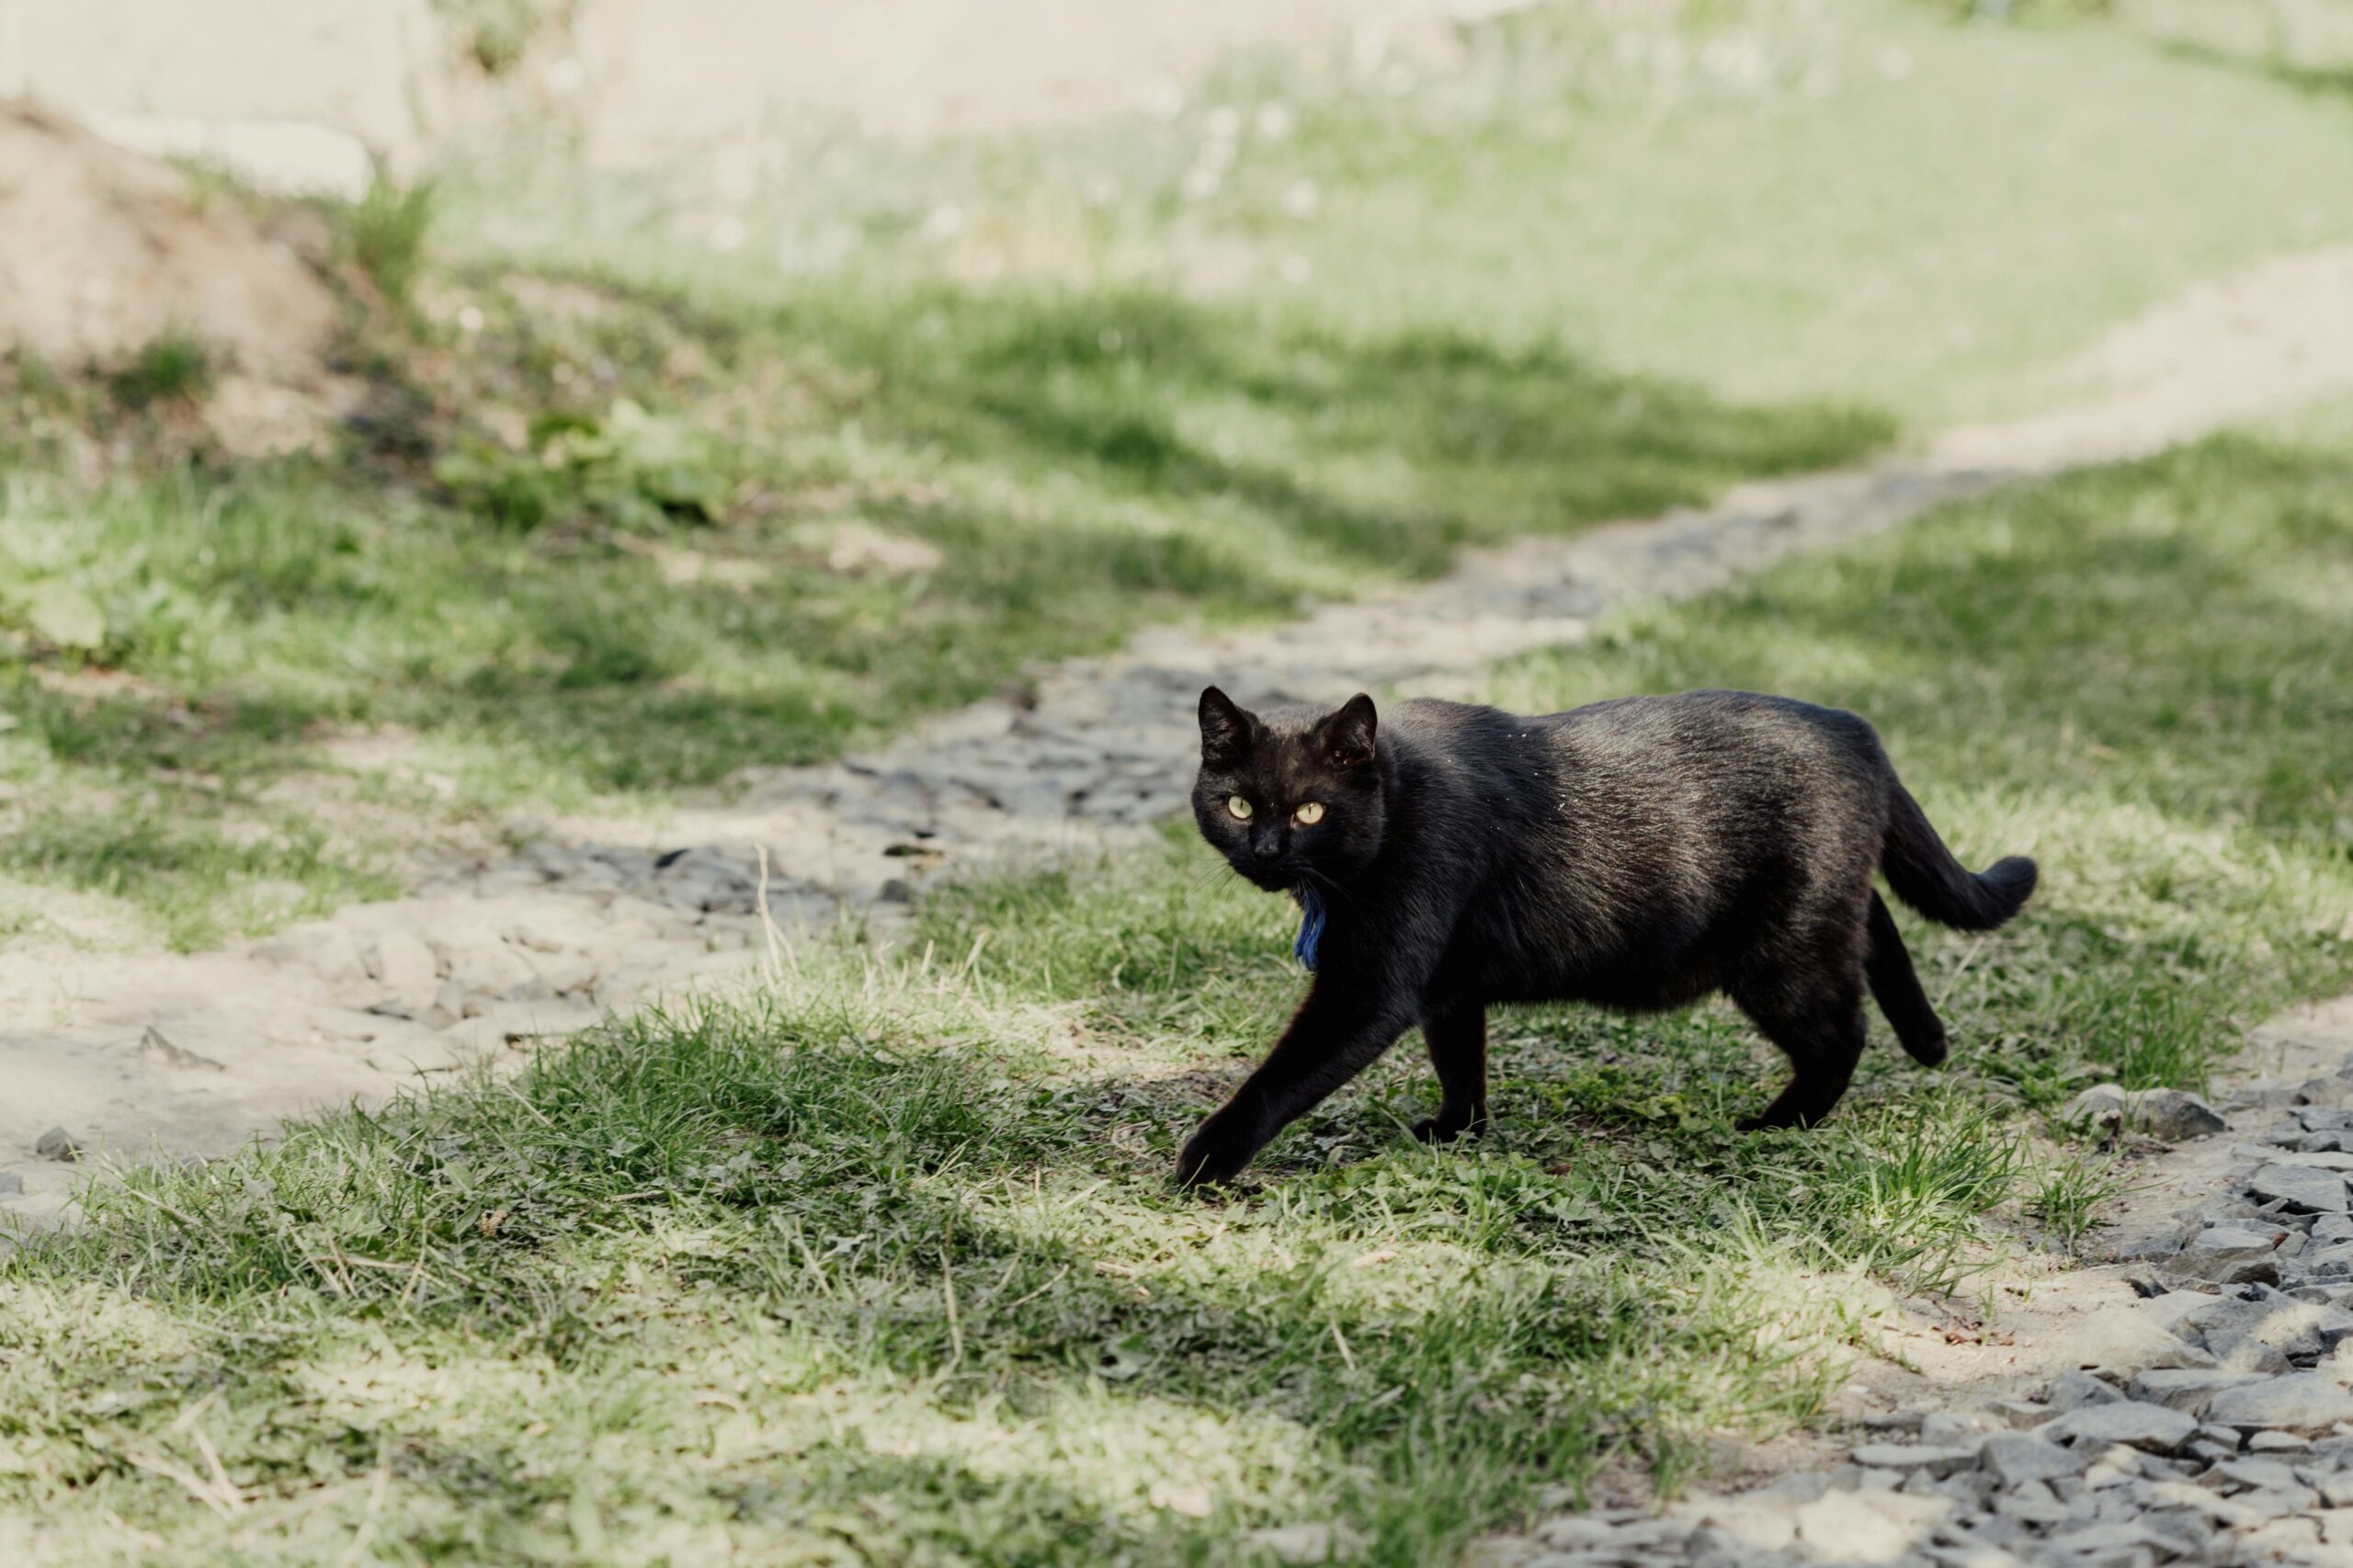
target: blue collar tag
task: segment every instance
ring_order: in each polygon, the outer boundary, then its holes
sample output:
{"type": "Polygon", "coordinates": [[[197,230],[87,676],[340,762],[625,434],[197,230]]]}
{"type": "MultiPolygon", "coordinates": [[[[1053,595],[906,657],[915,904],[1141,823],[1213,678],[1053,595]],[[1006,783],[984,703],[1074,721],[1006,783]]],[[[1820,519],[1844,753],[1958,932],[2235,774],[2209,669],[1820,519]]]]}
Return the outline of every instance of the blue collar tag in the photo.
{"type": "Polygon", "coordinates": [[[1318,894],[1311,888],[1302,886],[1292,891],[1302,911],[1302,923],[1294,943],[1294,956],[1310,973],[1317,970],[1318,949],[1326,922],[1326,911],[1318,894]]]}

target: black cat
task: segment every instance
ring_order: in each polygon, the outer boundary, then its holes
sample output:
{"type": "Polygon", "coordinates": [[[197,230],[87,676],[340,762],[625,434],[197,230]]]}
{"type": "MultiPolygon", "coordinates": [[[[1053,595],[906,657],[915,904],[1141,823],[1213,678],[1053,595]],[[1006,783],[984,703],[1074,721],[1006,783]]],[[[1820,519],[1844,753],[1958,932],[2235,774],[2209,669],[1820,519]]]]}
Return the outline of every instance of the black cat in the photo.
{"type": "Polygon", "coordinates": [[[1540,718],[1430,699],[1404,702],[1378,732],[1374,702],[1360,694],[1330,714],[1295,708],[1253,715],[1212,686],[1199,700],[1202,756],[1193,802],[1201,834],[1250,882],[1293,895],[1303,910],[1298,952],[1315,972],[1308,995],[1264,1063],[1184,1146],[1176,1174],[1188,1185],[1232,1179],[1282,1127],[1338,1088],[1416,1024],[1422,1028],[1443,1094],[1438,1113],[1414,1129],[1423,1140],[1449,1140],[1486,1121],[1484,1010],[1493,1004],[1577,1000],[1626,1010],[1672,1009],[1724,991],[1791,1061],[1790,1083],[1746,1128],[1804,1126],[1828,1114],[1846,1090],[1865,1042],[1866,986],[1911,1056],[1929,1066],[1944,1060],[1947,1040],[1870,877],[1879,870],[1900,899],[1937,922],[1965,929],[1993,929],[2012,916],[2036,887],[2037,866],[2015,857],[1973,875],[1956,861],[1895,775],[1872,728],[1856,715],[1764,695],[1717,691],[1615,700],[1540,718]]]}

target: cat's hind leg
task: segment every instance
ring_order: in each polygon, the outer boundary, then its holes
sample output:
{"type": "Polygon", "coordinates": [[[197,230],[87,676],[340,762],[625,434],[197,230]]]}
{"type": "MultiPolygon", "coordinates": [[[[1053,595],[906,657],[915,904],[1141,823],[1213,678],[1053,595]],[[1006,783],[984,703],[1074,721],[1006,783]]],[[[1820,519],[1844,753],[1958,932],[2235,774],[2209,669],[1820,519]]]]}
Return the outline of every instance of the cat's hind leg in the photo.
{"type": "Polygon", "coordinates": [[[1415,1123],[1413,1134],[1424,1142],[1450,1142],[1465,1132],[1483,1132],[1488,1121],[1486,1087],[1485,1013],[1483,1006],[1469,1003],[1435,1006],[1424,1016],[1422,1026],[1425,1040],[1441,1088],[1441,1104],[1436,1115],[1415,1123]]]}
{"type": "Polygon", "coordinates": [[[1874,891],[1870,897],[1866,925],[1866,973],[1871,994],[1905,1051],[1924,1066],[1939,1066],[1948,1054],[1947,1033],[1924,990],[1886,904],[1874,891]]]}
{"type": "Polygon", "coordinates": [[[1739,1121],[1742,1130],[1808,1126],[1826,1116],[1847,1088],[1865,1045],[1865,924],[1857,909],[1838,911],[1796,930],[1784,931],[1753,947],[1728,989],[1734,1002],[1789,1059],[1793,1074],[1787,1086],[1759,1116],[1739,1121]]]}
{"type": "Polygon", "coordinates": [[[1859,994],[1842,1005],[1827,1004],[1810,1008],[1767,1012],[1742,1004],[1760,1028],[1790,1058],[1793,1075],[1781,1092],[1760,1115],[1735,1122],[1740,1131],[1810,1126],[1825,1118],[1846,1092],[1862,1051],[1866,1032],[1859,994]]]}

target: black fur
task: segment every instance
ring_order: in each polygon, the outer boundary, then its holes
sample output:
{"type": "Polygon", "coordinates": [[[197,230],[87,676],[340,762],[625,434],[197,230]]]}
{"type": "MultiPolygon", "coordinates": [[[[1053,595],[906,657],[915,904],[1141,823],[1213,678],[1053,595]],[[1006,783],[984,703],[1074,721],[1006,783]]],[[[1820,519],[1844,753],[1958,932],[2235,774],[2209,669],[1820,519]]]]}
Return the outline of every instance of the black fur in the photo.
{"type": "Polygon", "coordinates": [[[1268,891],[1313,892],[1329,915],[1310,993],[1266,1061],[1184,1147],[1177,1174],[1188,1184],[1233,1178],[1280,1129],[1361,1071],[1409,1028],[1421,1027],[1442,1089],[1438,1112],[1415,1129],[1426,1140],[1449,1140],[1486,1121],[1484,1012],[1492,1005],[1574,999],[1626,1010],[1677,1009],[1722,990],[1790,1057],[1792,1079],[1750,1127],[1805,1126],[1826,1115],[1844,1093],[1864,1045],[1867,987],[1909,1053],[1928,1066],[1944,1060],[1946,1037],[1870,879],[1878,869],[1903,901],[1946,926],[1989,930],[2015,914],[2035,887],[2035,864],[2014,857],[1975,875],[1958,864],[1895,776],[1873,730],[1856,715],[1768,696],[1727,691],[1628,699],[1539,718],[1429,699],[1402,703],[1382,724],[1364,695],[1329,714],[1297,709],[1253,715],[1211,687],[1200,699],[1203,757],[1193,801],[1201,833],[1244,877],[1268,891]],[[1313,825],[1295,820],[1306,801],[1324,807],[1313,825]]]}

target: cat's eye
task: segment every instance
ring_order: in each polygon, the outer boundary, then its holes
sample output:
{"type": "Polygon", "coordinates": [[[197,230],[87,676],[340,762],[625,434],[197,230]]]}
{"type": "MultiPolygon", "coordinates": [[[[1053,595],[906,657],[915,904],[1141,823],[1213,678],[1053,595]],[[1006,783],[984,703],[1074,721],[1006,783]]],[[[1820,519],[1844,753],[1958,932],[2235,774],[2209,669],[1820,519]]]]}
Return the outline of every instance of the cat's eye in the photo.
{"type": "Polygon", "coordinates": [[[1310,801],[1300,804],[1293,813],[1296,821],[1302,825],[1313,825],[1322,820],[1324,814],[1324,806],[1319,802],[1310,801]]]}
{"type": "Polygon", "coordinates": [[[1254,808],[1248,800],[1239,795],[1230,796],[1226,804],[1230,814],[1238,820],[1247,820],[1252,816],[1254,808]]]}

